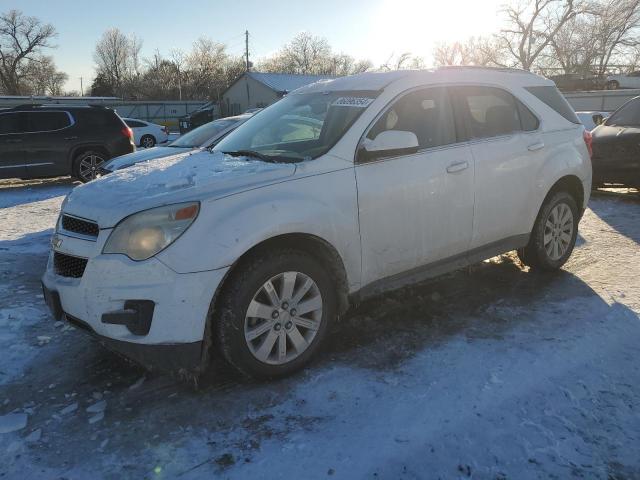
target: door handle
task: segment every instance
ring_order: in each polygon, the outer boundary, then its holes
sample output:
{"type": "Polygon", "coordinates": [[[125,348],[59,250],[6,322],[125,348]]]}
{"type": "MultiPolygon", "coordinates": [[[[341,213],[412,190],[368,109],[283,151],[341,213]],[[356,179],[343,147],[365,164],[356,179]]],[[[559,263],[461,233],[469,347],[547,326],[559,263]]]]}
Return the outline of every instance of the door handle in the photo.
{"type": "Polygon", "coordinates": [[[466,161],[462,161],[460,162],[456,162],[449,165],[446,170],[449,173],[454,173],[462,171],[468,168],[469,166],[468,162],[466,161]]]}
{"type": "Polygon", "coordinates": [[[77,136],[72,136],[68,137],[65,137],[64,140],[74,140],[78,138],[77,136]]]}
{"type": "Polygon", "coordinates": [[[535,151],[543,149],[544,147],[545,146],[543,142],[537,142],[539,143],[535,143],[528,146],[528,150],[531,151],[535,151]]]}

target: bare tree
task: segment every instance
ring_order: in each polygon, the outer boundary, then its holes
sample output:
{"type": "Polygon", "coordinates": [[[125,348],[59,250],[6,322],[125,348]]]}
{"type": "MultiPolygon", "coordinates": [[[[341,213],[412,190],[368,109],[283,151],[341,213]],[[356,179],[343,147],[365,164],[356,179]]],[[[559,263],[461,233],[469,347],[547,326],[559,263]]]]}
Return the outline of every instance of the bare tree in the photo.
{"type": "Polygon", "coordinates": [[[104,32],[101,38],[96,45],[94,55],[98,74],[112,86],[113,90],[122,95],[122,91],[124,83],[129,77],[132,70],[132,47],[130,39],[117,28],[112,28],[104,32]]]}
{"type": "Polygon", "coordinates": [[[604,74],[613,57],[617,54],[623,56],[631,51],[640,44],[640,0],[609,0],[604,3],[601,14],[597,17],[596,26],[593,37],[597,53],[597,73],[604,74]]]}
{"type": "Polygon", "coordinates": [[[59,96],[63,95],[64,86],[69,77],[66,73],[58,71],[52,57],[45,56],[34,58],[29,62],[25,71],[25,93],[40,95],[44,95],[59,96]]]}
{"type": "Polygon", "coordinates": [[[372,63],[367,60],[357,60],[350,56],[343,53],[334,53],[331,47],[326,39],[306,32],[302,32],[296,36],[272,57],[265,59],[257,65],[260,71],[299,74],[346,75],[359,73],[372,69],[372,63]]]}
{"type": "Polygon", "coordinates": [[[13,95],[19,95],[23,93],[24,79],[29,62],[37,58],[42,49],[52,47],[50,42],[56,34],[54,27],[49,24],[43,24],[37,18],[23,15],[19,10],[12,10],[0,16],[0,85],[6,94],[13,95]]]}
{"type": "Polygon", "coordinates": [[[508,26],[499,33],[498,39],[513,58],[513,66],[519,66],[526,70],[531,70],[539,56],[547,49],[561,28],[569,21],[578,15],[590,11],[589,4],[584,0],[522,0],[516,3],[505,6],[503,11],[507,18],[508,26]]]}

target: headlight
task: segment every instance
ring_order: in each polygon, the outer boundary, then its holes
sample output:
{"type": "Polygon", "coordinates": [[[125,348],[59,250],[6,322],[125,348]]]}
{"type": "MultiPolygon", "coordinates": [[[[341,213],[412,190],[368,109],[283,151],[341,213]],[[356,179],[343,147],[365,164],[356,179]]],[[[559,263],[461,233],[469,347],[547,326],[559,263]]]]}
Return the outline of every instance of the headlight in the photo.
{"type": "Polygon", "coordinates": [[[134,260],[145,260],[155,255],[170,245],[190,226],[197,216],[199,211],[199,202],[190,202],[156,208],[140,212],[127,217],[119,223],[109,237],[102,253],[117,253],[124,254],[134,260]]]}

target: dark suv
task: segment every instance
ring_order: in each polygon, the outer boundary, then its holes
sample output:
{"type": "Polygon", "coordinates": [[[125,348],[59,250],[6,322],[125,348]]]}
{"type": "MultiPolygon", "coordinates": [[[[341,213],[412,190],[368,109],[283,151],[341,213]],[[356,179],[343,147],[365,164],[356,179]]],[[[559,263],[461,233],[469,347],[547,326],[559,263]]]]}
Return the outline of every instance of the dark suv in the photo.
{"type": "Polygon", "coordinates": [[[100,106],[28,105],[0,111],[0,178],[35,178],[70,175],[84,182],[91,180],[95,177],[100,165],[108,159],[135,151],[132,131],[113,110],[100,106]]]}

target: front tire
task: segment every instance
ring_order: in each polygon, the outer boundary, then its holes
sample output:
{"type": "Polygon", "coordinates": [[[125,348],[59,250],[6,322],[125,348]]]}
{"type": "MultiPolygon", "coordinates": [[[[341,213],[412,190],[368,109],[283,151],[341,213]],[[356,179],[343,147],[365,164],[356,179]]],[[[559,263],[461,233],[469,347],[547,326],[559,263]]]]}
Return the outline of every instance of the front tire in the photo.
{"type": "Polygon", "coordinates": [[[313,257],[301,251],[285,249],[255,255],[240,264],[227,280],[214,312],[218,345],[228,362],[245,375],[262,379],[286,376],[300,369],[307,364],[318,350],[336,313],[337,300],[334,284],[325,268],[313,257]]]}
{"type": "Polygon", "coordinates": [[[518,255],[521,261],[532,268],[550,271],[559,269],[566,263],[574,248],[577,236],[579,217],[579,212],[574,198],[566,192],[557,192],[549,197],[542,206],[535,223],[528,246],[518,250],[518,255]]]}

